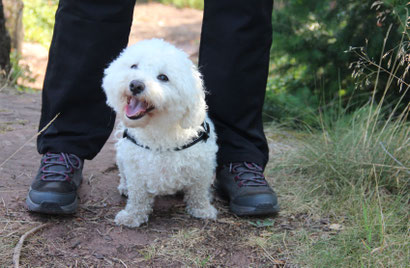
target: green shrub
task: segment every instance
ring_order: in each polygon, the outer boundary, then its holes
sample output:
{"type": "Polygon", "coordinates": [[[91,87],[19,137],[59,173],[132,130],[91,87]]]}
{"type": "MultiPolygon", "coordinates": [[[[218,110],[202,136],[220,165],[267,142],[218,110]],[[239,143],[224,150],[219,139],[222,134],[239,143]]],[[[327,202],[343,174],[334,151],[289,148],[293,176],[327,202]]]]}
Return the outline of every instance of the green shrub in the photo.
{"type": "Polygon", "coordinates": [[[204,6],[204,0],[157,0],[161,3],[166,4],[171,4],[179,8],[183,8],[187,7],[192,8],[203,10],[204,6]]]}
{"type": "Polygon", "coordinates": [[[10,54],[10,59],[11,67],[9,73],[8,73],[6,82],[7,86],[17,89],[19,91],[31,91],[34,89],[27,87],[23,86],[24,82],[34,82],[35,80],[29,68],[29,66],[20,63],[21,55],[20,55],[15,51],[10,54]]]}
{"type": "Polygon", "coordinates": [[[58,3],[58,0],[24,0],[23,19],[24,28],[25,34],[25,40],[39,43],[46,47],[49,47],[51,41],[54,24],[54,18],[58,3]]]}
{"type": "MultiPolygon", "coordinates": [[[[273,14],[273,43],[271,53],[272,67],[269,78],[267,99],[264,112],[278,121],[291,121],[294,117],[303,122],[311,122],[311,116],[306,110],[318,112],[319,108],[336,101],[349,111],[361,106],[370,99],[376,87],[375,102],[382,100],[384,90],[389,82],[391,77],[389,73],[379,72],[377,68],[370,68],[372,64],[364,64],[357,52],[362,51],[369,61],[379,63],[382,53],[390,51],[393,58],[397,56],[400,50],[410,52],[409,36],[406,32],[406,15],[405,2],[392,0],[374,1],[345,0],[339,1],[329,0],[321,1],[292,0],[288,1],[277,1],[277,8],[273,14]],[[285,98],[295,100],[283,103],[282,113],[270,114],[276,111],[272,106],[282,102],[284,95],[290,95],[285,98]],[[387,41],[383,46],[387,31],[389,35],[387,41]],[[357,77],[352,78],[352,71],[357,77]],[[350,65],[356,70],[349,69],[350,65]],[[398,44],[403,44],[399,49],[398,44]],[[290,118],[285,117],[290,114],[290,118]]],[[[399,92],[400,84],[389,85],[389,90],[385,97],[389,99],[384,104],[397,103],[401,95],[399,92]]],[[[379,64],[384,68],[388,69],[389,62],[387,58],[379,64]]],[[[398,66],[397,72],[403,74],[405,70],[405,65],[398,66]]]]}

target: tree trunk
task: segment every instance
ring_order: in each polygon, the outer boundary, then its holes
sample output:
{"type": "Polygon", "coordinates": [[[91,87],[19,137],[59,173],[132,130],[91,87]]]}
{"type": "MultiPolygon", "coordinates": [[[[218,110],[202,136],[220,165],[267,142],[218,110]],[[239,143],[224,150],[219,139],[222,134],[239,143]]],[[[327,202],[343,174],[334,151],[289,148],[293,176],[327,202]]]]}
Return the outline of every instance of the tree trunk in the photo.
{"type": "Polygon", "coordinates": [[[3,5],[2,0],[0,0],[0,71],[3,70],[8,71],[10,66],[10,49],[11,44],[10,37],[7,31],[5,24],[5,18],[3,10],[3,5]]]}
{"type": "Polygon", "coordinates": [[[24,5],[22,0],[3,0],[5,19],[6,17],[6,29],[8,30],[11,40],[11,49],[17,52],[20,56],[22,53],[22,46],[24,37],[23,22],[23,11],[24,5]]]}

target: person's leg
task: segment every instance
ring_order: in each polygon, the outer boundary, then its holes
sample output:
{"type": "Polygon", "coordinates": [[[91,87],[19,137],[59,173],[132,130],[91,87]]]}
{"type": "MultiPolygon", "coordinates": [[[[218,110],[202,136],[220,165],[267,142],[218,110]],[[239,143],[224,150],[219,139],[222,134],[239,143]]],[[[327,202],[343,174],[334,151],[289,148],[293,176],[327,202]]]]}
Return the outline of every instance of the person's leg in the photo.
{"type": "Polygon", "coordinates": [[[92,159],[100,150],[111,133],[115,119],[115,114],[105,103],[106,99],[101,86],[104,68],[112,61],[127,44],[132,21],[132,17],[135,0],[125,0],[121,1],[111,0],[61,0],[56,14],[54,31],[44,85],[40,130],[49,123],[56,114],[60,113],[57,119],[38,137],[38,151],[42,154],[49,152],[61,152],[72,153],[83,159],[92,159]]]}
{"type": "Polygon", "coordinates": [[[269,63],[269,55],[272,38],[272,29],[271,20],[273,4],[272,0],[251,1],[247,0],[236,0],[229,1],[207,0],[205,4],[199,59],[199,67],[204,79],[205,86],[209,93],[207,97],[207,103],[209,107],[209,114],[215,125],[219,144],[217,181],[222,189],[231,198],[231,208],[237,215],[269,214],[278,211],[276,196],[264,179],[262,172],[268,160],[268,147],[264,133],[261,113],[265,94],[269,63]],[[238,205],[241,209],[236,209],[234,204],[238,205]]]}
{"type": "Polygon", "coordinates": [[[265,166],[268,160],[268,148],[263,129],[261,113],[264,100],[268,71],[269,57],[272,35],[271,19],[273,0],[252,1],[246,0],[235,0],[229,1],[207,0],[205,4],[199,59],[199,68],[203,75],[206,89],[211,93],[207,96],[207,103],[209,107],[209,113],[216,126],[220,148],[218,155],[218,163],[223,164],[234,161],[249,161],[249,155],[258,165],[265,166]]]}
{"type": "Polygon", "coordinates": [[[54,214],[66,214],[75,212],[77,207],[77,190],[82,180],[83,159],[91,159],[99,152],[112,131],[115,119],[115,114],[106,104],[105,95],[101,87],[104,68],[126,47],[131,24],[135,0],[60,0],[55,19],[55,24],[44,85],[40,126],[40,130],[45,126],[58,114],[57,118],[38,138],[37,142],[39,154],[45,154],[42,158],[40,168],[30,188],[26,202],[30,211],[54,214]]]}

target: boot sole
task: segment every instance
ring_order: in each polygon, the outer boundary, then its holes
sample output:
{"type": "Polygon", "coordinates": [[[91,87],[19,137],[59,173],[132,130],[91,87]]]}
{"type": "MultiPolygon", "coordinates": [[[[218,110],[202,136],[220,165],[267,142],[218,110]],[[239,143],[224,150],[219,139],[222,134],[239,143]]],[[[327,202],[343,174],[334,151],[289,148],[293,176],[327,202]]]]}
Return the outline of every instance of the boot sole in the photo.
{"type": "Polygon", "coordinates": [[[49,201],[44,201],[40,203],[42,204],[34,203],[31,199],[29,195],[28,194],[26,201],[27,206],[29,211],[34,212],[46,214],[61,215],[72,214],[76,212],[78,205],[77,197],[73,203],[66,205],[62,206],[59,204],[55,202],[49,201]]]}
{"type": "Polygon", "coordinates": [[[235,214],[238,216],[256,216],[271,215],[276,214],[279,212],[280,208],[278,204],[274,205],[270,204],[260,204],[255,207],[240,206],[230,202],[230,210],[235,214]]]}
{"type": "Polygon", "coordinates": [[[276,214],[280,211],[280,207],[279,204],[272,205],[271,203],[263,203],[256,206],[250,206],[252,207],[247,206],[243,206],[237,205],[231,202],[230,201],[229,195],[224,192],[217,184],[216,185],[215,183],[214,188],[217,194],[223,199],[228,201],[229,203],[229,207],[231,212],[238,216],[255,216],[272,215],[276,214]]]}

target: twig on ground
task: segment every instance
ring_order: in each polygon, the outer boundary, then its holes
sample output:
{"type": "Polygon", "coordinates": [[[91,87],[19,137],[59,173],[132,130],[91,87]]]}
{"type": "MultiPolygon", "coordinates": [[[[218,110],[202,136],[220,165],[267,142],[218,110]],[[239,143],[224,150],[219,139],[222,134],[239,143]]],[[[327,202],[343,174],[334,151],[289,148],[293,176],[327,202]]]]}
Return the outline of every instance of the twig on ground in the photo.
{"type": "Polygon", "coordinates": [[[263,250],[266,257],[275,265],[284,265],[285,263],[279,260],[277,260],[274,258],[272,256],[266,249],[263,245],[258,243],[259,247],[263,250]]]}
{"type": "Polygon", "coordinates": [[[124,261],[118,258],[112,258],[113,260],[119,262],[126,268],[128,268],[124,261]]]}
{"type": "Polygon", "coordinates": [[[11,155],[5,160],[0,164],[0,168],[1,167],[13,157],[20,151],[30,142],[35,138],[38,136],[50,126],[57,118],[60,114],[59,112],[46,126],[33,136],[28,140],[19,148],[11,155]]]}
{"type": "Polygon", "coordinates": [[[45,227],[50,225],[50,223],[45,223],[43,224],[38,226],[28,231],[24,234],[21,237],[19,241],[14,249],[13,259],[13,263],[15,268],[19,268],[21,266],[19,266],[21,250],[25,239],[30,235],[36,232],[45,227]]]}
{"type": "Polygon", "coordinates": [[[15,230],[17,231],[12,231],[12,232],[4,236],[6,238],[10,237],[15,234],[19,232],[19,230],[15,230]]]}
{"type": "Polygon", "coordinates": [[[2,196],[1,200],[2,198],[2,202],[4,207],[6,211],[6,215],[9,215],[8,207],[7,206],[2,196]]]}
{"type": "Polygon", "coordinates": [[[41,223],[41,222],[32,221],[16,220],[0,220],[0,223],[26,223],[30,224],[41,223]]]}

